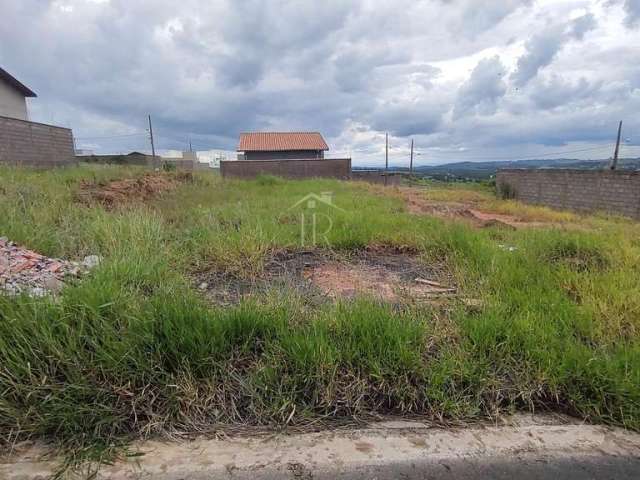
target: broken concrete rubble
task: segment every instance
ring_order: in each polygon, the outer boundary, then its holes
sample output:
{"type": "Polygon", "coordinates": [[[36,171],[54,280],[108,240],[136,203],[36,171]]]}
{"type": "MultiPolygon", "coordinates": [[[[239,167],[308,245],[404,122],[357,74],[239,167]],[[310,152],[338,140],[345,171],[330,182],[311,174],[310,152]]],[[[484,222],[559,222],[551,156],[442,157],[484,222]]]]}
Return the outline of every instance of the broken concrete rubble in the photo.
{"type": "Polygon", "coordinates": [[[96,255],[87,256],[82,262],[69,261],[45,256],[20,246],[11,241],[6,237],[0,237],[0,293],[11,295],[26,294],[33,297],[40,297],[50,294],[57,294],[62,290],[68,278],[79,277],[86,273],[100,263],[100,257],[96,255]]]}

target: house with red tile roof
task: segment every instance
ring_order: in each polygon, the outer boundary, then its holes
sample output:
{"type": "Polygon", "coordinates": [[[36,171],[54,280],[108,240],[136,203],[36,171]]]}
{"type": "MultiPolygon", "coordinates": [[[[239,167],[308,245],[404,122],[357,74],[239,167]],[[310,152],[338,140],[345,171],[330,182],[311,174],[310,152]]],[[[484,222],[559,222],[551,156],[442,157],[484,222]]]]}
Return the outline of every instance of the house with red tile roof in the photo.
{"type": "Polygon", "coordinates": [[[250,132],[240,134],[239,144],[237,148],[239,160],[271,160],[294,159],[323,159],[325,151],[330,149],[319,132],[250,132]]]}

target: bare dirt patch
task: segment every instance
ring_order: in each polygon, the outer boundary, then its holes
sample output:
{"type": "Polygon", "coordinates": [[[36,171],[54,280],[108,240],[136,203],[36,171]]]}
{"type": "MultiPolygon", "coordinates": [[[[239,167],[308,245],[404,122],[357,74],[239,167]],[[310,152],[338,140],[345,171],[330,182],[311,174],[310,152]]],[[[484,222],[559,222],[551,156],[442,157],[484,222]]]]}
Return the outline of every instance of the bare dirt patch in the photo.
{"type": "Polygon", "coordinates": [[[454,288],[440,282],[439,276],[415,263],[409,258],[399,258],[388,255],[382,258],[366,256],[361,256],[352,262],[330,261],[306,268],[303,272],[303,276],[308,280],[327,297],[335,300],[342,299],[352,299],[358,296],[366,296],[393,303],[399,303],[431,298],[455,292],[454,288]]]}
{"type": "Polygon", "coordinates": [[[462,220],[476,227],[481,228],[496,226],[512,229],[531,227],[537,227],[552,226],[553,224],[549,222],[525,221],[515,216],[509,215],[486,212],[479,210],[477,205],[472,202],[451,202],[435,201],[425,198],[423,191],[413,188],[404,188],[399,190],[401,196],[406,202],[407,208],[410,213],[418,215],[429,215],[444,218],[462,220]]]}
{"type": "Polygon", "coordinates": [[[149,173],[137,178],[122,179],[110,182],[82,182],[76,199],[88,205],[98,203],[108,209],[113,209],[119,205],[134,201],[146,201],[163,193],[174,190],[181,182],[192,181],[191,173],[172,174],[160,173],[149,173]]]}
{"type": "Polygon", "coordinates": [[[456,294],[456,286],[444,263],[424,263],[416,253],[391,249],[372,248],[348,252],[335,252],[323,250],[296,251],[286,250],[275,252],[266,260],[262,274],[252,278],[244,278],[217,272],[204,272],[196,277],[197,287],[216,304],[233,304],[258,293],[275,288],[294,289],[310,303],[320,303],[329,301],[348,300],[364,296],[395,304],[422,302],[429,302],[456,294]]]}

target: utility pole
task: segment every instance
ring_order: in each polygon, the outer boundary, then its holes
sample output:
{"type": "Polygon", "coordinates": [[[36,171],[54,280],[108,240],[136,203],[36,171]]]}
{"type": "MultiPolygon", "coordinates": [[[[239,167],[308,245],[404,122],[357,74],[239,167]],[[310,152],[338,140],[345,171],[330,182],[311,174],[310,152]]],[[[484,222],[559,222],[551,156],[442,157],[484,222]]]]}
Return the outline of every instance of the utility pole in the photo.
{"type": "Polygon", "coordinates": [[[387,185],[388,177],[388,133],[385,133],[385,176],[384,183],[385,187],[387,185]]]}
{"type": "Polygon", "coordinates": [[[619,154],[619,148],[621,136],[621,132],[622,122],[621,120],[619,123],[617,134],[617,139],[613,158],[609,168],[614,171],[617,167],[618,158],[619,154]]]}
{"type": "Polygon", "coordinates": [[[152,159],[154,167],[155,169],[156,165],[156,159],[154,141],[152,126],[151,117],[152,116],[148,115],[149,130],[151,147],[152,151],[152,159]]]}
{"type": "Polygon", "coordinates": [[[413,177],[413,165],[414,147],[414,141],[412,137],[411,141],[410,158],[410,177],[413,177]]]}

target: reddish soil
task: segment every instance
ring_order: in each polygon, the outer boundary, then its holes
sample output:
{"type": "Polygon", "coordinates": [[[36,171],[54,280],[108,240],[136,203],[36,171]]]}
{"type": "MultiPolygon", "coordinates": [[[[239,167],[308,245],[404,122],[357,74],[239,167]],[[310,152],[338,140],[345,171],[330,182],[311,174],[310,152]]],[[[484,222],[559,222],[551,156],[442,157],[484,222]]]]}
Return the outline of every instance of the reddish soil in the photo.
{"type": "Polygon", "coordinates": [[[455,292],[455,288],[448,287],[436,281],[417,277],[413,279],[402,278],[402,274],[390,270],[384,266],[378,265],[356,264],[346,264],[335,262],[332,262],[316,266],[304,272],[305,277],[309,280],[328,297],[333,299],[348,298],[354,298],[358,296],[374,297],[386,302],[397,303],[407,300],[420,300],[455,292]]]}
{"type": "Polygon", "coordinates": [[[510,215],[483,212],[473,209],[468,209],[474,218],[483,223],[484,227],[500,224],[506,225],[514,228],[541,227],[554,225],[550,222],[532,221],[525,221],[510,215]]]}
{"type": "Polygon", "coordinates": [[[142,177],[118,180],[107,183],[97,183],[83,182],[80,187],[80,191],[78,194],[78,200],[87,204],[99,203],[109,210],[119,205],[132,201],[145,201],[165,192],[173,190],[182,182],[190,179],[190,174],[181,174],[173,175],[162,173],[150,173],[142,176],[142,177]]]}
{"type": "Polygon", "coordinates": [[[479,211],[473,203],[433,201],[425,198],[422,191],[418,189],[407,188],[400,190],[400,194],[405,201],[409,212],[418,215],[430,215],[443,218],[456,219],[465,221],[476,227],[481,228],[493,226],[498,226],[513,229],[519,228],[548,226],[552,224],[545,222],[538,222],[524,221],[512,215],[498,214],[479,211]]]}
{"type": "Polygon", "coordinates": [[[214,272],[206,272],[196,277],[197,286],[216,304],[232,304],[257,293],[275,289],[288,289],[299,292],[310,305],[342,299],[352,299],[359,296],[373,297],[389,303],[431,302],[435,299],[440,299],[455,293],[454,281],[443,263],[426,264],[409,249],[374,246],[370,249],[340,253],[320,250],[308,251],[284,251],[276,252],[266,260],[263,273],[256,278],[237,278],[214,272]]]}

